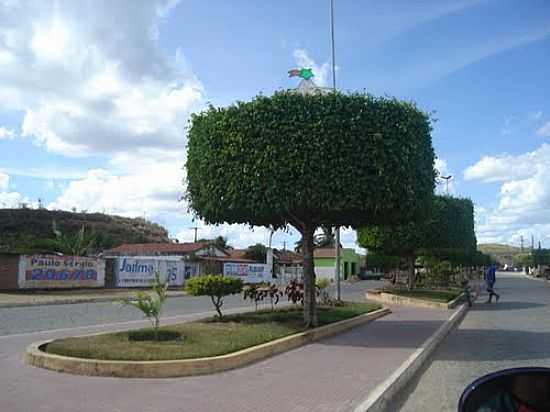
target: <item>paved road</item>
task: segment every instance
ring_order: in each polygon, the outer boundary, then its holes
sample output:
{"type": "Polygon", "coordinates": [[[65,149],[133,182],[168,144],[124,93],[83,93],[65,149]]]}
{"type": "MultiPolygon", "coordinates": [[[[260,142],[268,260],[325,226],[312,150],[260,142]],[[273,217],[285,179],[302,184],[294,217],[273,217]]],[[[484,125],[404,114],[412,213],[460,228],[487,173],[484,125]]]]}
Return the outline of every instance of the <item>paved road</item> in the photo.
{"type": "MultiPolygon", "coordinates": [[[[123,307],[112,302],[98,302],[92,303],[34,306],[10,308],[0,308],[0,336],[4,335],[86,326],[119,322],[124,322],[142,319],[140,312],[133,308],[123,307]]],[[[169,317],[181,315],[207,312],[212,310],[212,304],[208,298],[202,297],[183,296],[168,299],[165,305],[164,316],[169,317]]],[[[364,300],[364,289],[378,287],[384,283],[380,281],[364,281],[353,284],[342,282],[342,291],[344,299],[353,300],[364,300]]],[[[241,294],[225,297],[223,309],[230,309],[252,307],[248,302],[243,301],[241,294]]]]}
{"type": "Polygon", "coordinates": [[[522,275],[498,273],[495,290],[502,295],[499,304],[485,304],[486,296],[481,296],[458,329],[454,330],[441,345],[433,356],[431,364],[424,371],[410,386],[400,399],[396,399],[393,410],[410,411],[456,411],[458,400],[463,388],[477,377],[493,371],[510,367],[527,366],[543,366],[550,367],[550,286],[545,282],[529,279],[522,275]]]}
{"type": "MultiPolygon", "coordinates": [[[[451,315],[450,311],[400,306],[391,308],[394,312],[376,321],[236,370],[211,375],[173,379],[130,379],[76,376],[28,366],[23,363],[22,354],[26,346],[34,341],[71,335],[110,330],[122,327],[137,327],[136,323],[123,325],[113,324],[0,336],[0,412],[135,412],[208,412],[213,411],[236,412],[278,412],[282,411],[305,412],[349,412],[397,368],[451,315]]],[[[347,299],[363,299],[365,288],[370,284],[362,282],[345,286],[344,295],[347,299]]],[[[192,319],[194,315],[181,315],[176,318],[165,319],[165,323],[192,319]]]]}

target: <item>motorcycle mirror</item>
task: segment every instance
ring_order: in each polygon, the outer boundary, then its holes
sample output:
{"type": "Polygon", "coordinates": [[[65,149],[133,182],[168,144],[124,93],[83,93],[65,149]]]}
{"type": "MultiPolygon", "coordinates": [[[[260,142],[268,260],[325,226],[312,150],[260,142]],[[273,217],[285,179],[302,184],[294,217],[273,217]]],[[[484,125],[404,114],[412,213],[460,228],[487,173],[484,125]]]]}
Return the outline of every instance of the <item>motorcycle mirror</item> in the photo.
{"type": "Polygon", "coordinates": [[[529,412],[541,412],[550,411],[550,368],[527,367],[525,368],[516,368],[503,370],[486,375],[476,380],[466,387],[459,401],[458,412],[510,412],[514,411],[529,412]]]}

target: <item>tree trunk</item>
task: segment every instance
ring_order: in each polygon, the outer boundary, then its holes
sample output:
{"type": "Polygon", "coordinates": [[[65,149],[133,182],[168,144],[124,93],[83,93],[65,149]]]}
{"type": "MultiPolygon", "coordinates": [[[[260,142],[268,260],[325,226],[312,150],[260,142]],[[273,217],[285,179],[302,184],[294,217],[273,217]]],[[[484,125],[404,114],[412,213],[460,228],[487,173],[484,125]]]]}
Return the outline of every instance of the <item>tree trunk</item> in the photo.
{"type": "Polygon", "coordinates": [[[154,339],[157,340],[159,339],[158,332],[159,331],[160,319],[159,317],[155,317],[154,322],[153,331],[154,329],[154,339]]]}
{"type": "Polygon", "coordinates": [[[316,290],[315,283],[314,260],[313,254],[314,248],[314,228],[310,227],[304,227],[302,234],[303,240],[303,264],[304,286],[304,321],[306,326],[311,328],[318,326],[318,321],[316,303],[316,290]]]}
{"type": "Polygon", "coordinates": [[[415,258],[414,256],[410,256],[406,259],[408,260],[408,289],[411,290],[414,288],[415,284],[415,258]]]}
{"type": "Polygon", "coordinates": [[[222,318],[221,305],[222,307],[223,302],[221,301],[221,297],[218,296],[218,297],[211,296],[212,303],[213,303],[220,319],[222,318]]]}

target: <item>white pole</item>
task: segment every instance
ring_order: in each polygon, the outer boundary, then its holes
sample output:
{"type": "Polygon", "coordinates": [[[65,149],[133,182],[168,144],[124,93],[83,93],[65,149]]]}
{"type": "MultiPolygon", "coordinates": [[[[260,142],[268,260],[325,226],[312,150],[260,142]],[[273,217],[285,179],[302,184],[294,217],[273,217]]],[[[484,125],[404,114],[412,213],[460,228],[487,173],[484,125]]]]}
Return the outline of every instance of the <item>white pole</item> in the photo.
{"type": "Polygon", "coordinates": [[[332,70],[333,90],[336,91],[336,79],[335,66],[336,68],[335,59],[335,50],[334,29],[334,0],[330,0],[331,12],[330,16],[331,24],[331,52],[332,70]]]}
{"type": "Polygon", "coordinates": [[[272,238],[274,234],[274,229],[270,228],[269,240],[268,245],[266,256],[266,263],[269,275],[270,280],[273,279],[273,255],[272,242],[272,238]]]}
{"type": "MultiPolygon", "coordinates": [[[[337,226],[335,229],[335,275],[337,287],[336,290],[336,298],[339,302],[341,299],[340,268],[340,228],[337,226]]],[[[336,92],[335,51],[334,24],[334,0],[330,0],[330,11],[331,33],[331,51],[332,73],[332,77],[333,91],[336,92]]]]}

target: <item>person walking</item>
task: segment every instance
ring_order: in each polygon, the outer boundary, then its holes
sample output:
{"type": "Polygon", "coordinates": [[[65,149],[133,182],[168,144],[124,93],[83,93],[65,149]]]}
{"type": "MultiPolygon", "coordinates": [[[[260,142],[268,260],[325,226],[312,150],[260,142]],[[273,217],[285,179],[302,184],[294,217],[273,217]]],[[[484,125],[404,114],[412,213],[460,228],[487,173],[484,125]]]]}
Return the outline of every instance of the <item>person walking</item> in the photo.
{"type": "Polygon", "coordinates": [[[487,286],[487,292],[489,293],[489,297],[487,302],[485,303],[491,303],[492,301],[492,297],[495,296],[496,298],[496,302],[498,302],[500,297],[501,296],[494,292],[494,285],[496,281],[496,264],[491,264],[485,273],[485,279],[487,286]]]}

